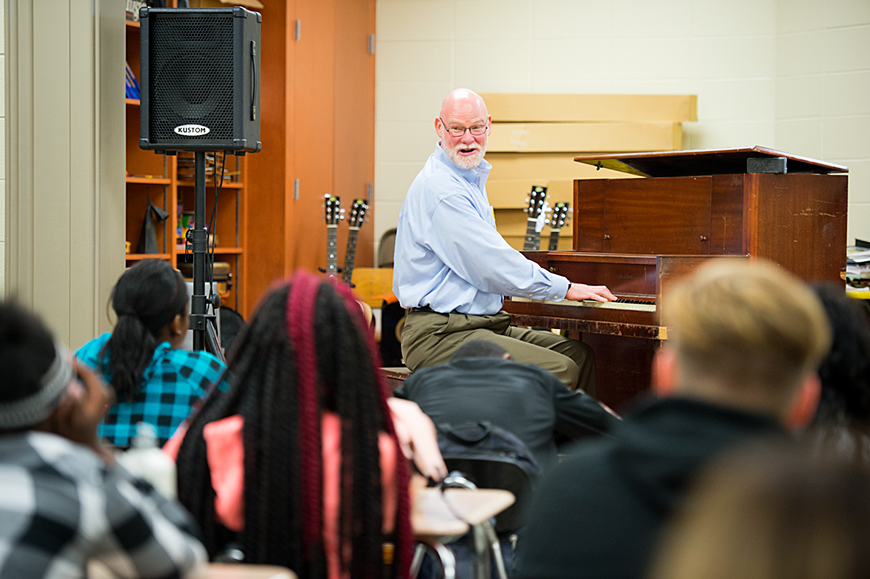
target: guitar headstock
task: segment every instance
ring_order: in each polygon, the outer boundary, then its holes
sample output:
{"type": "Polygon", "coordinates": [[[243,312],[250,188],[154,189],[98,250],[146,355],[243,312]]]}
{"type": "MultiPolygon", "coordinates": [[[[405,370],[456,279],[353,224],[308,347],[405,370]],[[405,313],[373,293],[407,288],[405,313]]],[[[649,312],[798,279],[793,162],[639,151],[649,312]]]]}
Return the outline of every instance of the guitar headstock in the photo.
{"type": "Polygon", "coordinates": [[[536,219],[535,228],[535,232],[540,233],[543,229],[544,225],[549,224],[550,220],[548,219],[548,215],[552,210],[548,202],[549,201],[544,200],[542,209],[540,211],[536,219]]]}
{"type": "Polygon", "coordinates": [[[366,212],[369,207],[367,204],[365,199],[355,199],[351,205],[349,221],[349,226],[352,228],[359,228],[365,220],[366,212]]]}
{"type": "Polygon", "coordinates": [[[528,205],[524,210],[528,215],[528,219],[533,220],[538,218],[544,208],[545,202],[547,195],[547,188],[542,186],[533,186],[530,192],[529,192],[528,205]]]}
{"type": "Polygon", "coordinates": [[[325,208],[325,219],[328,227],[337,225],[340,220],[344,218],[344,209],[341,209],[340,198],[337,196],[326,194],[324,206],[325,208]]]}
{"type": "Polygon", "coordinates": [[[553,208],[552,215],[550,219],[552,229],[560,229],[566,222],[569,218],[569,210],[570,204],[566,202],[557,202],[553,208]]]}

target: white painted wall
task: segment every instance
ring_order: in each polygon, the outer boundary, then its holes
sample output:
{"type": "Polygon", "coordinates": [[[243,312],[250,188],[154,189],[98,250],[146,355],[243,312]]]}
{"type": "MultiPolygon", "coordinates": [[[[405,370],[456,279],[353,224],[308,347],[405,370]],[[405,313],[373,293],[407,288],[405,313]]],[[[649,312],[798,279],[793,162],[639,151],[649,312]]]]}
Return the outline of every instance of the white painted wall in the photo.
{"type": "Polygon", "coordinates": [[[856,237],[870,241],[870,0],[834,0],[830,1],[780,0],[778,19],[776,104],[776,143],[779,148],[843,164],[849,167],[849,213],[848,242],[856,237]]]}
{"type": "Polygon", "coordinates": [[[854,0],[600,0],[378,0],[377,7],[376,164],[376,236],[395,225],[407,188],[436,143],[433,122],[445,93],[460,86],[483,92],[698,94],[698,122],[684,125],[684,149],[761,145],[850,166],[849,243],[853,237],[870,238],[870,1],[854,0]]]}

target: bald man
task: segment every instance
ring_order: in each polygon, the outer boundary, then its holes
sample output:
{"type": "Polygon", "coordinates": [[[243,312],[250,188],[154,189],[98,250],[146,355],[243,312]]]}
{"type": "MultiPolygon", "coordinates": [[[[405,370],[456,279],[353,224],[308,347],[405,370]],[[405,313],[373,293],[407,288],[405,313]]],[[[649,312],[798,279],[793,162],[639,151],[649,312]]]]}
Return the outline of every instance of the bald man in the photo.
{"type": "Polygon", "coordinates": [[[485,184],[492,166],[483,159],[492,122],[484,102],[478,94],[466,89],[455,89],[444,99],[439,116],[433,121],[439,144],[409,188],[400,214],[395,245],[393,290],[402,306],[410,310],[402,331],[402,350],[405,363],[411,370],[446,363],[457,349],[469,340],[480,339],[495,342],[507,351],[517,363],[537,365],[553,373],[570,388],[580,388],[593,395],[595,390],[595,367],[593,351],[585,344],[548,332],[510,327],[510,315],[502,311],[503,296],[519,296],[550,300],[614,300],[615,296],[605,287],[572,283],[566,278],[546,271],[511,247],[496,230],[493,208],[488,201],[485,184]]]}

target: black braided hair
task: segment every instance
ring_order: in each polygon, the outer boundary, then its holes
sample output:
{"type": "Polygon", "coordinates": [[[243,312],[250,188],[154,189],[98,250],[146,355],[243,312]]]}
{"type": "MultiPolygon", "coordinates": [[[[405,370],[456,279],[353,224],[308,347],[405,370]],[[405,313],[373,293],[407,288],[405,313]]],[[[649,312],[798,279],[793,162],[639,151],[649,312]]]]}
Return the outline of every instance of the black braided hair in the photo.
{"type": "Polygon", "coordinates": [[[100,354],[104,364],[103,373],[111,376],[110,383],[114,388],[119,401],[130,401],[139,392],[144,380],[144,372],[152,358],[158,343],[159,332],[178,315],[187,316],[188,294],[187,287],[181,274],[166,261],[157,259],[147,259],[139,262],[127,270],[119,279],[112,291],[111,304],[117,316],[117,322],[110,337],[100,354]]]}
{"type": "MultiPolygon", "coordinates": [[[[340,535],[342,543],[352,545],[352,555],[348,570],[352,578],[383,578],[381,479],[378,444],[379,431],[394,434],[386,403],[386,389],[380,380],[367,328],[348,304],[346,290],[301,272],[289,282],[268,291],[247,328],[238,338],[228,368],[230,388],[225,392],[213,392],[192,420],[178,454],[179,499],[200,523],[208,551],[212,557],[225,546],[230,534],[215,522],[214,501],[202,432],[207,423],[238,414],[244,418],[243,438],[245,453],[244,529],[238,538],[248,563],[287,565],[303,579],[322,578],[327,572],[322,540],[322,480],[320,412],[328,409],[341,417],[342,431],[340,535]],[[313,412],[305,407],[314,402],[313,412]]],[[[397,554],[411,549],[406,469],[397,468],[400,503],[395,520],[397,554]]],[[[408,560],[398,557],[391,574],[406,578],[408,560]]]]}

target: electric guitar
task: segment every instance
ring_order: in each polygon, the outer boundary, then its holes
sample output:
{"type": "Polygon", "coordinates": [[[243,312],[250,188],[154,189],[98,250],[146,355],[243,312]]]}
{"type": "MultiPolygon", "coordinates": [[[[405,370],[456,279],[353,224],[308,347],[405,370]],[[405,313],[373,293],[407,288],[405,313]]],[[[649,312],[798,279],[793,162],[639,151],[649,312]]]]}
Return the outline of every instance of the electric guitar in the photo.
{"type": "Polygon", "coordinates": [[[540,233],[546,221],[546,212],[548,205],[546,202],[547,192],[547,188],[542,186],[533,186],[531,191],[529,192],[528,205],[524,210],[527,214],[527,227],[523,250],[525,251],[538,250],[540,246],[540,233]]]}
{"type": "Polygon", "coordinates": [[[339,270],[337,266],[337,230],[338,222],[344,218],[344,210],[340,206],[340,198],[326,193],[324,206],[325,208],[325,219],[327,226],[327,262],[326,269],[320,269],[330,276],[335,276],[339,270]]]}
{"type": "Polygon", "coordinates": [[[565,202],[557,202],[554,206],[551,219],[551,228],[549,245],[548,247],[549,251],[557,251],[560,233],[562,227],[569,218],[569,203],[565,202]]]}
{"type": "Polygon", "coordinates": [[[342,280],[353,287],[351,280],[354,266],[356,244],[359,230],[365,219],[367,209],[369,208],[365,199],[355,199],[351,207],[349,221],[349,231],[345,256],[344,265],[342,272],[342,280]]]}

